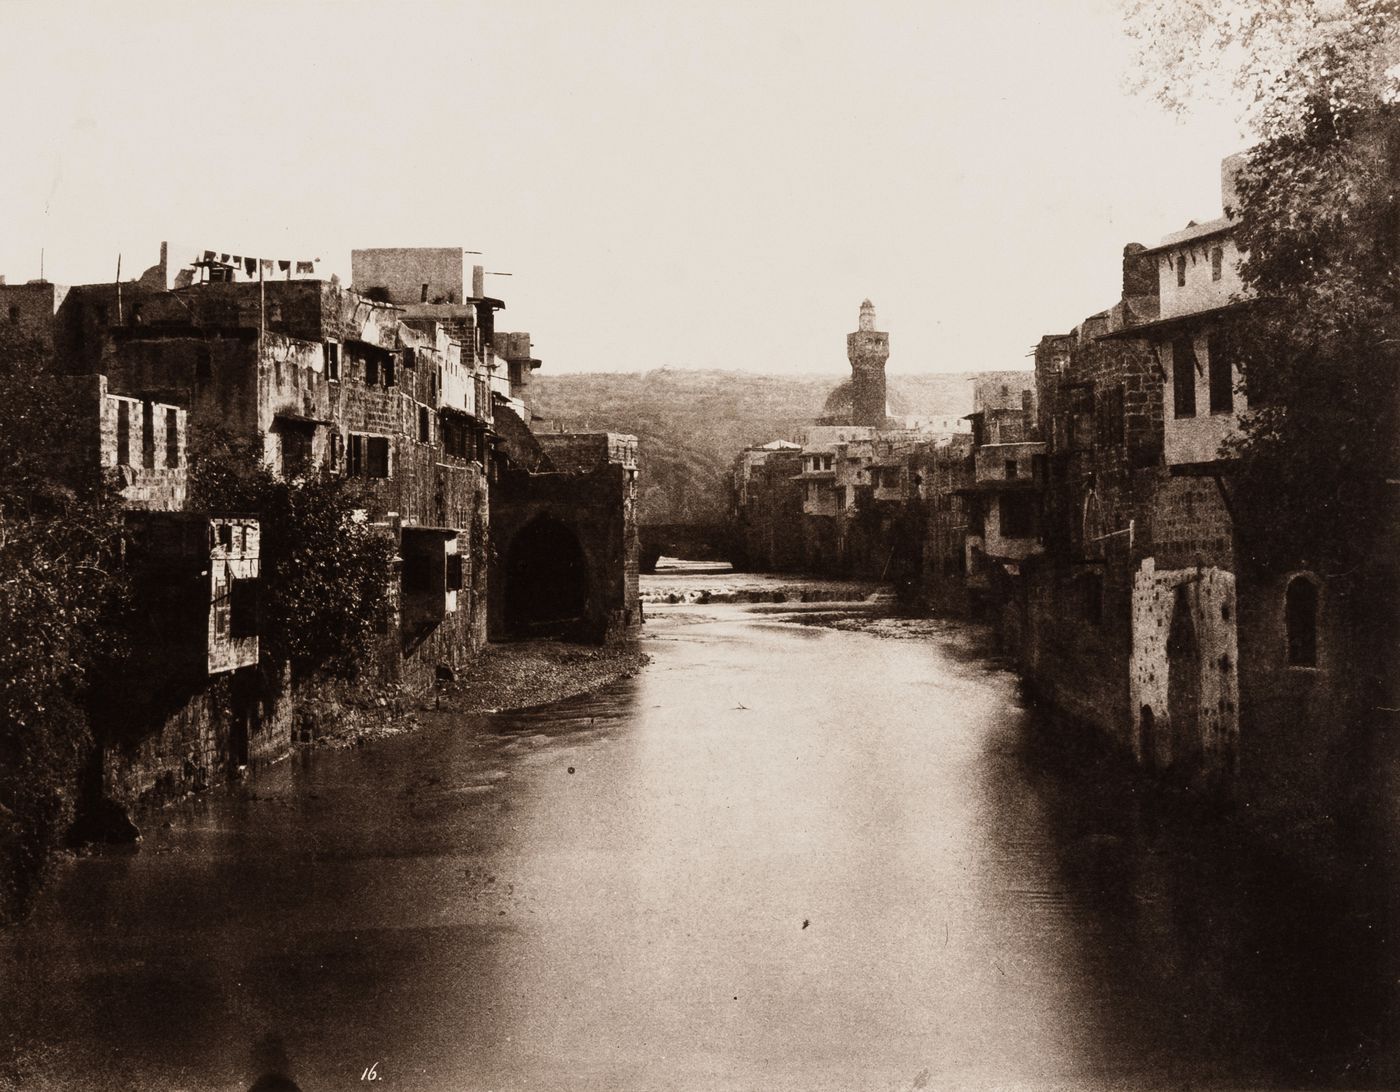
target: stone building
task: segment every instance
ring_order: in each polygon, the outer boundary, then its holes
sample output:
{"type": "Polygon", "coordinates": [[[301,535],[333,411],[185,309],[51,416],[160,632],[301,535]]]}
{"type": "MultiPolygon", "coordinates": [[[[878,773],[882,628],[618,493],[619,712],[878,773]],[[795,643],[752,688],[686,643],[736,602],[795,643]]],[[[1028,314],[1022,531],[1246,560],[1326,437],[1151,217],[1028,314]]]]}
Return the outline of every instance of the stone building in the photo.
{"type": "Polygon", "coordinates": [[[604,643],[625,637],[642,623],[639,583],[640,545],[636,511],[638,470],[636,437],[612,433],[534,433],[519,427],[492,483],[489,627],[493,639],[549,637],[604,643]]]}
{"type": "Polygon", "coordinates": [[[1124,256],[1124,296],[1116,306],[1084,320],[1068,335],[1046,335],[1036,349],[1036,378],[1039,428],[1046,445],[1046,479],[1042,512],[1043,555],[1029,572],[1026,622],[1020,652],[1029,688],[1064,720],[1091,731],[1132,755],[1137,747],[1130,690],[1135,635],[1134,602],[1143,562],[1153,554],[1153,506],[1159,482],[1162,444],[1161,399],[1155,359],[1139,345],[1103,340],[1103,336],[1131,320],[1156,316],[1155,280],[1142,284],[1141,271],[1152,266],[1139,246],[1128,246],[1124,256]]]}
{"type": "MultiPolygon", "coordinates": [[[[1377,652],[1367,646],[1376,610],[1356,600],[1349,574],[1263,570],[1240,553],[1240,533],[1265,534],[1268,528],[1240,528],[1232,506],[1233,472],[1227,447],[1250,410],[1232,347],[1235,314],[1252,304],[1242,291],[1233,222],[1223,218],[1170,234],[1158,246],[1125,248],[1122,299],[1113,307],[1084,321],[1070,334],[1042,338],[1036,358],[1040,427],[1047,444],[1048,479],[1043,509],[1045,554],[1029,569],[1030,586],[1024,628],[1016,647],[1031,688],[1059,718],[1088,728],[1138,765],[1174,782],[1230,796],[1261,821],[1323,825],[1358,792],[1354,782],[1368,755],[1395,758],[1377,737],[1377,652]]],[[[1222,203],[1228,205],[1237,158],[1222,167],[1222,203]]]]}
{"type": "Polygon", "coordinates": [[[737,458],[734,473],[734,534],[737,556],[734,562],[737,568],[779,572],[800,570],[803,565],[803,545],[801,533],[804,498],[804,487],[801,477],[804,460],[801,444],[778,440],[748,449],[737,458]]]}
{"type": "Polygon", "coordinates": [[[937,613],[973,614],[976,606],[968,578],[970,569],[969,544],[972,534],[969,493],[973,480],[972,435],[959,433],[945,443],[927,446],[911,455],[911,473],[916,482],[919,525],[915,532],[919,542],[917,568],[911,600],[937,613]]]}
{"type": "MultiPolygon", "coordinates": [[[[1151,554],[1135,575],[1133,602],[1134,638],[1129,697],[1134,753],[1144,765],[1167,769],[1180,778],[1228,779],[1228,790],[1255,813],[1317,823],[1354,793],[1358,756],[1376,752],[1376,653],[1370,643],[1372,607],[1357,600],[1351,575],[1304,570],[1265,571],[1240,553],[1240,533],[1267,534],[1267,528],[1240,528],[1231,506],[1232,467],[1225,444],[1237,437],[1250,410],[1238,361],[1232,352],[1234,314],[1252,305],[1238,274],[1244,255],[1235,243],[1233,222],[1224,217],[1171,234],[1141,255],[1155,264],[1161,305],[1158,317],[1109,332],[1104,340],[1140,346],[1158,362],[1155,380],[1162,407],[1162,455],[1151,510],[1151,554]]],[[[1229,206],[1239,156],[1222,163],[1222,204],[1229,206]]]]}
{"type": "Polygon", "coordinates": [[[136,280],[103,286],[0,285],[0,317],[7,335],[49,358],[71,419],[53,456],[65,473],[114,483],[133,514],[130,560],[138,589],[161,628],[137,642],[148,680],[123,702],[105,747],[105,791],[121,800],[203,786],[237,768],[282,752],[291,743],[291,694],[258,666],[259,529],[255,521],[187,510],[189,457],[228,444],[249,448],[280,477],[327,473],[356,479],[365,506],[364,520],[395,541],[398,569],[379,649],[361,677],[418,688],[465,669],[487,636],[494,568],[505,618],[542,583],[583,590],[569,635],[599,639],[619,634],[640,621],[636,559],[636,442],[616,435],[533,438],[524,401],[530,372],[537,368],[528,333],[494,333],[494,314],[505,304],[483,295],[479,266],[468,275],[461,249],[356,251],[354,275],[366,288],[358,292],[317,274],[315,262],[287,263],[284,276],[269,276],[263,260],[206,251],[178,261],[164,244],[159,261],[136,280]],[[581,570],[530,541],[549,521],[510,522],[526,511],[553,517],[573,540],[581,570]],[[502,503],[500,551],[491,553],[491,499],[497,485],[502,503]],[[528,471],[514,457],[524,446],[538,455],[528,471]]]}
{"type": "MultiPolygon", "coordinates": [[[[502,640],[542,635],[600,642],[622,638],[640,624],[638,527],[636,522],[637,442],[634,437],[609,433],[567,434],[533,433],[527,399],[531,374],[540,367],[528,332],[496,331],[495,316],[505,303],[485,295],[483,267],[469,265],[466,251],[458,248],[383,248],[352,251],[352,280],[359,291],[401,308],[405,325],[429,324],[459,342],[462,354],[475,354],[480,364],[467,415],[490,431],[472,437],[483,449],[482,465],[489,466],[489,546],[473,564],[481,582],[473,586],[472,615],[480,635],[502,640]],[[474,605],[484,593],[482,610],[474,605]]],[[[488,506],[483,503],[475,514],[484,517],[488,506]]],[[[455,409],[443,421],[450,426],[455,409]]],[[[451,440],[448,451],[461,449],[451,440]]]]}

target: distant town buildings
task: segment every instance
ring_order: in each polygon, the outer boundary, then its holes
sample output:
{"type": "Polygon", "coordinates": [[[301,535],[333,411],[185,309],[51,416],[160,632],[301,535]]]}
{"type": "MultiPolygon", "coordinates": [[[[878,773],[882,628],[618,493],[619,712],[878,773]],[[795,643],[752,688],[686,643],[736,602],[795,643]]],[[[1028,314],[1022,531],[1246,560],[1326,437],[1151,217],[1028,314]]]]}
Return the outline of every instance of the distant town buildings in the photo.
{"type": "MultiPolygon", "coordinates": [[[[1077,728],[1136,766],[1174,784],[1237,800],[1260,816],[1321,823],[1346,795],[1350,756],[1381,753],[1374,733],[1399,706],[1387,666],[1392,650],[1376,649],[1363,617],[1377,617],[1377,606],[1356,601],[1353,573],[1263,572],[1240,555],[1228,444],[1249,412],[1231,319],[1252,305],[1242,285],[1234,222],[1223,217],[1170,234],[1157,245],[1124,247],[1121,298],[1064,333],[1046,334],[1035,348],[1035,371],[984,374],[974,383],[971,434],[930,436],[883,421],[885,335],[876,332],[869,300],[849,341],[853,373],[850,417],[826,416],[799,441],[746,449],[734,463],[734,527],[746,561],[755,568],[853,574],[895,580],[908,600],[934,609],[993,621],[1036,701],[1066,728],[1077,728]]],[[[1222,165],[1223,203],[1229,205],[1239,157],[1222,165]]],[[[1393,555],[1373,562],[1395,574],[1393,555]]]]}
{"type": "Polygon", "coordinates": [[[797,437],[750,448],[740,454],[734,468],[734,545],[740,564],[776,571],[801,570],[887,577],[902,563],[896,552],[882,547],[895,520],[904,520],[903,505],[918,493],[918,475],[913,462],[926,450],[946,444],[969,427],[965,419],[909,417],[890,413],[885,370],[889,354],[889,334],[875,329],[875,307],[868,298],[860,305],[857,330],[846,337],[852,378],[833,389],[820,416],[797,437]]]}

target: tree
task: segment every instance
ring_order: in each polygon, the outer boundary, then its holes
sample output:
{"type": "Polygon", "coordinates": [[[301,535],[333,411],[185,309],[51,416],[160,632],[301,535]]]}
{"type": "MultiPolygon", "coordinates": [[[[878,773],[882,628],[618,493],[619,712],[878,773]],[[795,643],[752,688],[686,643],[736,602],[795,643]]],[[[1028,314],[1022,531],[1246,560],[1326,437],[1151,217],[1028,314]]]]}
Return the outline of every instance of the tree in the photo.
{"type": "Polygon", "coordinates": [[[1304,127],[1312,105],[1323,101],[1343,110],[1393,99],[1397,86],[1396,65],[1400,60],[1400,4],[1397,0],[1124,0],[1125,27],[1139,47],[1129,82],[1139,91],[1149,93],[1170,110],[1184,113],[1201,100],[1230,101],[1254,135],[1263,140],[1304,127]]]}
{"type": "Polygon", "coordinates": [[[54,450],[54,423],[71,414],[61,381],[52,375],[42,344],[11,336],[0,341],[0,464],[8,469],[0,479],[0,921],[24,909],[43,874],[52,849],[60,843],[73,817],[81,774],[92,747],[86,707],[90,680],[103,662],[120,654],[114,621],[125,605],[125,584],[120,570],[121,520],[114,491],[97,473],[78,478],[61,472],[54,450]]]}
{"type": "Polygon", "coordinates": [[[392,538],[363,521],[359,496],[347,480],[327,473],[282,481],[262,462],[258,446],[217,438],[193,458],[191,469],[191,506],[215,513],[247,513],[261,521],[260,565],[262,589],[260,635],[263,661],[291,666],[294,678],[305,679],[317,673],[349,678],[357,671],[388,608],[395,547],[392,538]]]}
{"type": "Polygon", "coordinates": [[[1397,467],[1396,263],[1400,250],[1397,186],[1400,175],[1400,126],[1394,108],[1400,76],[1400,0],[1264,0],[1131,0],[1127,26],[1140,45],[1139,84],[1173,109],[1186,109],[1197,94],[1234,93],[1243,118],[1257,138],[1237,183],[1236,239],[1246,257],[1240,273],[1250,296],[1257,300],[1230,332],[1250,404],[1240,438],[1221,452],[1236,461],[1234,501],[1245,556],[1266,569],[1310,567],[1353,573],[1370,564],[1382,546],[1397,467]]]}

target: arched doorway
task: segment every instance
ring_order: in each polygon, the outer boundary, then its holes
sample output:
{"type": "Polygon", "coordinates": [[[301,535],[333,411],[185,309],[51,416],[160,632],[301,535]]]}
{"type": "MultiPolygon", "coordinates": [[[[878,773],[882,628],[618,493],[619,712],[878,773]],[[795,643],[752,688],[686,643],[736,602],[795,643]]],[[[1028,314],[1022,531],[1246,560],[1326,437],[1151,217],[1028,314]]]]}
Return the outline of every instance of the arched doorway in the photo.
{"type": "Polygon", "coordinates": [[[533,520],[518,532],[510,544],[505,564],[505,631],[512,636],[570,636],[580,628],[585,619],[588,596],[588,578],[586,560],[577,536],[565,523],[543,516],[533,520]]]}
{"type": "Polygon", "coordinates": [[[1201,658],[1198,640],[1191,612],[1191,604],[1187,584],[1177,587],[1167,646],[1168,670],[1168,690],[1167,699],[1171,745],[1170,768],[1179,775],[1190,777],[1199,769],[1203,746],[1201,735],[1201,658]]]}

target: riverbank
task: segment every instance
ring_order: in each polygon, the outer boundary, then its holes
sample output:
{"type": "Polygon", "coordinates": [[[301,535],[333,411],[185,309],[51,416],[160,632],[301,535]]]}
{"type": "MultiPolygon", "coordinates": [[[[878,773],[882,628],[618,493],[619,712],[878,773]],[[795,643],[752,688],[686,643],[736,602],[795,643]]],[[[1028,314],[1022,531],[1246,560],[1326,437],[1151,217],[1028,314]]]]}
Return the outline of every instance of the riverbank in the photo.
{"type": "Polygon", "coordinates": [[[634,640],[611,646],[589,646],[556,641],[490,643],[477,654],[467,671],[453,681],[441,683],[430,692],[416,695],[397,690],[362,695],[353,700],[325,699],[310,702],[298,713],[297,743],[336,747],[353,746],[417,729],[423,715],[431,713],[435,718],[515,711],[547,705],[597,690],[623,678],[634,676],[650,659],[634,640]]]}

